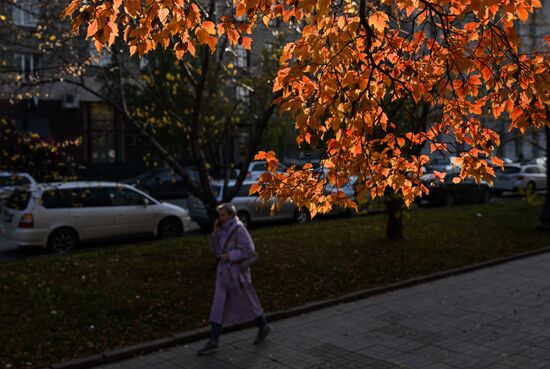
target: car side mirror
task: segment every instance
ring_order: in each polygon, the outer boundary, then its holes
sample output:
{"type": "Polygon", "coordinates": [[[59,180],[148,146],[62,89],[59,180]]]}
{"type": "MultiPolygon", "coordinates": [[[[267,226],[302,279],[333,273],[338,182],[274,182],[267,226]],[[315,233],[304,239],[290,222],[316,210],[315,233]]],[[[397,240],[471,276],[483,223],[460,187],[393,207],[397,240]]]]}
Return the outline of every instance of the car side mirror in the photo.
{"type": "Polygon", "coordinates": [[[150,200],[146,198],[143,198],[143,203],[144,207],[148,207],[146,206],[150,205],[150,200]]]}

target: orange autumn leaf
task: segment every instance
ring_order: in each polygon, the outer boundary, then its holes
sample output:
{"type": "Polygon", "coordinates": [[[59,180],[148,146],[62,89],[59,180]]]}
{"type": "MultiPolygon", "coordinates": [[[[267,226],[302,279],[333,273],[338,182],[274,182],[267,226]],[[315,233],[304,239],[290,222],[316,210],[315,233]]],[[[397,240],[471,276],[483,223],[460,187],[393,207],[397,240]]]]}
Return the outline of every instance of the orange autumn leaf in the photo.
{"type": "Polygon", "coordinates": [[[255,184],[252,184],[249,190],[249,195],[253,195],[259,192],[262,188],[261,184],[257,183],[253,183],[255,184]]]}
{"type": "Polygon", "coordinates": [[[251,38],[247,37],[243,37],[240,43],[245,49],[250,50],[251,50],[252,40],[251,38]]]}
{"type": "MultiPolygon", "coordinates": [[[[549,124],[546,110],[549,105],[550,67],[548,50],[531,50],[525,54],[515,27],[518,22],[525,22],[540,4],[539,0],[489,1],[423,1],[400,0],[376,2],[360,0],[354,3],[323,0],[294,2],[286,1],[235,0],[225,13],[213,20],[206,20],[209,14],[195,3],[188,5],[183,0],[154,2],[156,7],[145,7],[140,0],[126,0],[118,7],[119,2],[89,2],[72,0],[63,14],[71,18],[73,31],[86,25],[88,37],[92,37],[97,46],[110,45],[120,36],[129,44],[130,52],[142,55],[159,47],[172,48],[177,57],[196,56],[196,45],[208,45],[212,53],[219,47],[217,39],[224,36],[232,46],[238,44],[249,50],[260,21],[268,26],[273,19],[302,27],[294,39],[287,39],[279,58],[280,67],[273,79],[274,104],[295,123],[297,144],[323,150],[323,175],[308,166],[292,168],[281,174],[276,153],[259,152],[255,160],[266,160],[267,171],[260,179],[261,187],[255,187],[260,197],[294,201],[297,207],[310,209],[311,214],[328,211],[339,201],[345,206],[354,207],[353,199],[341,198],[342,194],[328,196],[322,191],[326,181],[344,183],[355,178],[362,193],[377,197],[394,190],[407,205],[430,189],[422,184],[423,167],[430,164],[428,156],[415,154],[425,149],[451,156],[449,150],[460,147],[456,164],[462,175],[452,180],[464,180],[468,175],[476,180],[490,180],[495,170],[486,163],[489,157],[496,166],[502,163],[492,156],[501,141],[496,129],[488,121],[498,119],[506,124],[508,129],[522,132],[549,124]],[[438,32],[428,31],[434,21],[438,24],[438,32]]],[[[436,172],[435,177],[441,180],[444,173],[436,172]]],[[[550,35],[544,40],[550,45],[550,35]]]]}
{"type": "Polygon", "coordinates": [[[72,0],[69,4],[64,10],[62,14],[64,17],[68,17],[72,15],[76,10],[80,3],[80,0],[72,0]]]}
{"type": "Polygon", "coordinates": [[[97,33],[99,25],[97,20],[89,24],[86,37],[89,38],[93,36],[97,33]]]}
{"type": "Polygon", "coordinates": [[[208,45],[210,49],[212,54],[214,54],[216,50],[217,38],[212,36],[207,36],[205,41],[208,45]]]}
{"type": "Polygon", "coordinates": [[[237,5],[235,15],[237,17],[241,17],[246,14],[246,6],[244,2],[241,2],[237,5]]]}
{"type": "Polygon", "coordinates": [[[205,21],[204,23],[203,21],[201,28],[205,30],[208,34],[213,35],[217,34],[216,33],[216,27],[214,23],[210,21],[205,21]]]}
{"type": "Polygon", "coordinates": [[[381,33],[384,32],[385,29],[387,25],[388,20],[388,16],[384,13],[380,12],[376,12],[369,17],[368,22],[370,26],[371,26],[376,30],[381,33]]]}

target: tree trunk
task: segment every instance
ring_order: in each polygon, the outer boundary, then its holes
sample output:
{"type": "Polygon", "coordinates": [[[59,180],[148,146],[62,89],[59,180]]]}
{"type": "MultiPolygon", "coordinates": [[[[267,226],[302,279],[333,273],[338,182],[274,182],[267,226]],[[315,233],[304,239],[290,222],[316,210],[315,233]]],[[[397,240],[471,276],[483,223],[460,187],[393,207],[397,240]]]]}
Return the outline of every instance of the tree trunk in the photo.
{"type": "Polygon", "coordinates": [[[388,217],[386,233],[387,239],[392,240],[396,240],[403,239],[403,202],[401,198],[392,190],[387,190],[385,196],[385,204],[386,210],[388,217]]]}
{"type": "MultiPolygon", "coordinates": [[[[545,127],[546,143],[546,161],[547,175],[546,190],[547,188],[544,205],[540,217],[540,222],[538,228],[543,230],[550,231],[550,174],[548,173],[550,154],[550,127],[545,127]]],[[[547,114],[550,119],[550,110],[547,109],[547,114]]]]}

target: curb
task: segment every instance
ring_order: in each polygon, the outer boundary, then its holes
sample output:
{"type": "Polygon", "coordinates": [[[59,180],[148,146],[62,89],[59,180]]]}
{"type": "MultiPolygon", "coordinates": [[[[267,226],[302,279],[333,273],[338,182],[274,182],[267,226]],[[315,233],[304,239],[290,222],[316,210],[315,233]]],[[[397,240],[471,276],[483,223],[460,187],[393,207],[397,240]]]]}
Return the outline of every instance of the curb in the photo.
{"type": "MultiPolygon", "coordinates": [[[[550,252],[550,246],[543,248],[512,255],[445,271],[411,279],[393,284],[359,291],[344,295],[337,298],[317,301],[289,309],[266,314],[267,320],[274,321],[295,316],[336,305],[417,285],[501,264],[550,252]]],[[[209,328],[194,329],[163,338],[117,349],[100,354],[50,365],[47,369],[86,369],[95,367],[105,364],[109,364],[145,354],[207,338],[210,332],[209,328]]],[[[228,326],[223,328],[223,333],[232,332],[255,326],[255,322],[248,322],[228,326]]]]}

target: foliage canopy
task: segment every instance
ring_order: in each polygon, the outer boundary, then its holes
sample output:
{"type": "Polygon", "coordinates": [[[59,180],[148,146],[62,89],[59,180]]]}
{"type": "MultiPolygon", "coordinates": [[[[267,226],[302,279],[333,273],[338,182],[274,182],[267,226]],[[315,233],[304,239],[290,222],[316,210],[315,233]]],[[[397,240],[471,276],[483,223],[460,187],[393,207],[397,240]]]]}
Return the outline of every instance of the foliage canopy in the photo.
{"type": "MultiPolygon", "coordinates": [[[[510,130],[547,125],[550,88],[548,47],[537,52],[522,53],[515,25],[526,20],[541,5],[539,0],[394,0],[333,2],[325,0],[232,0],[221,13],[216,7],[205,9],[200,1],[180,0],[73,0],[63,14],[72,19],[73,31],[77,32],[82,25],[87,25],[87,36],[94,39],[98,50],[104,45],[112,45],[119,36],[130,46],[130,52],[142,55],[160,46],[172,48],[178,59],[187,54],[195,55],[197,47],[208,47],[214,53],[216,44],[222,38],[250,49],[256,25],[261,21],[267,26],[274,17],[300,25],[298,38],[285,45],[273,90],[281,94],[274,102],[294,118],[298,134],[297,141],[321,146],[325,153],[323,174],[313,170],[310,165],[277,174],[277,156],[273,153],[260,152],[256,158],[266,160],[268,170],[253,189],[266,198],[277,194],[280,201],[290,198],[300,206],[307,206],[312,214],[329,211],[334,203],[355,207],[354,203],[338,191],[327,196],[322,189],[327,181],[338,187],[348,182],[350,176],[358,176],[359,191],[380,197],[388,188],[401,195],[407,205],[428,190],[421,182],[423,167],[430,160],[426,155],[414,154],[415,148],[429,145],[431,151],[451,152],[459,157],[455,163],[461,170],[457,182],[469,176],[490,181],[494,173],[492,165],[503,165],[493,153],[500,140],[497,133],[483,124],[484,118],[508,119],[510,130]],[[402,121],[392,121],[390,111],[401,101],[427,104],[437,112],[436,118],[422,129],[401,130],[402,121]]],[[[435,172],[437,178],[443,178],[444,174],[435,172]]]]}

